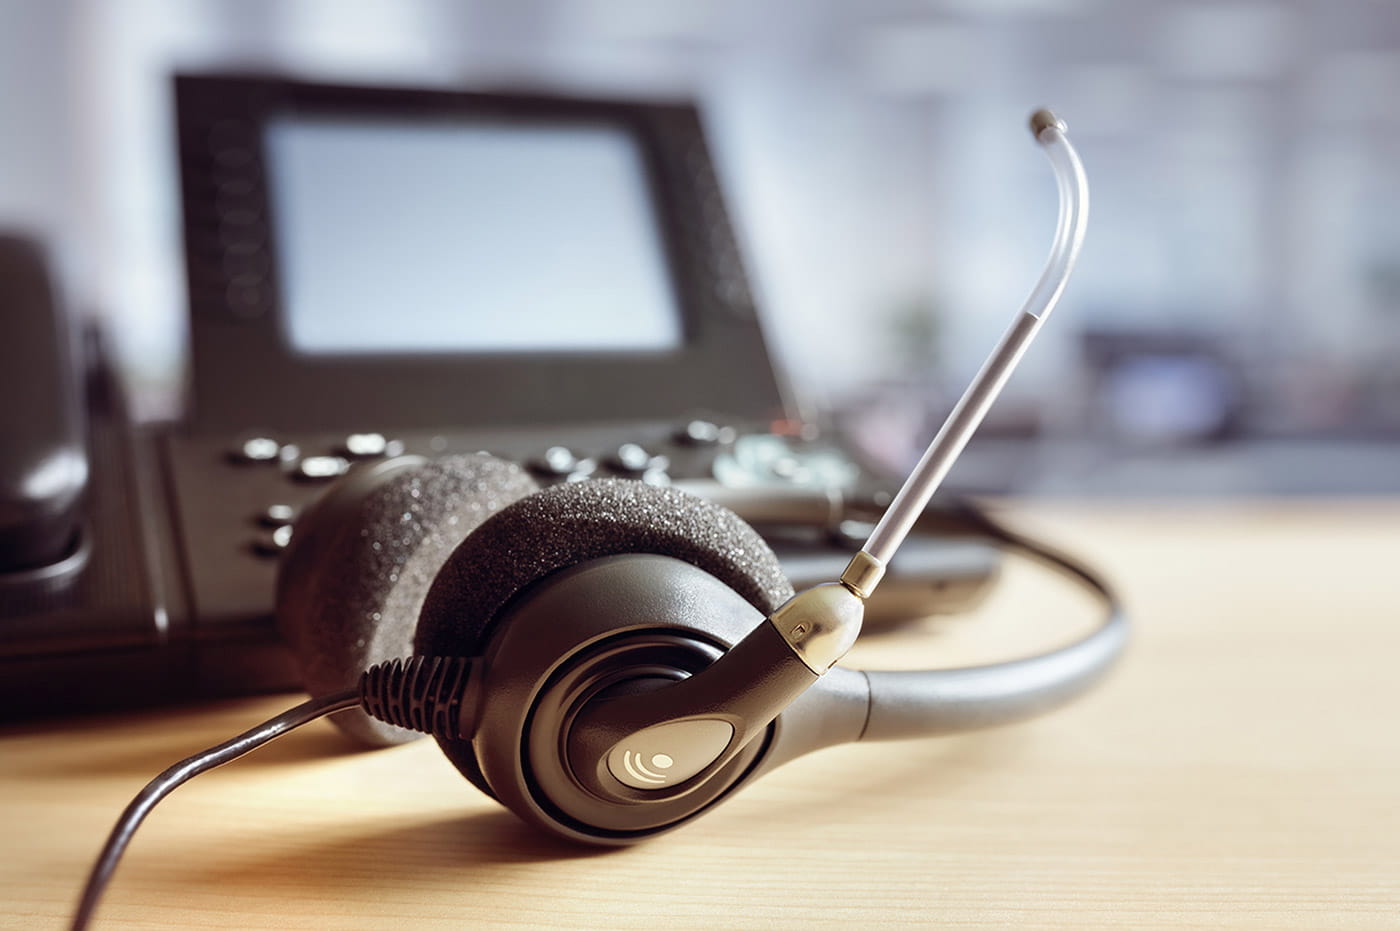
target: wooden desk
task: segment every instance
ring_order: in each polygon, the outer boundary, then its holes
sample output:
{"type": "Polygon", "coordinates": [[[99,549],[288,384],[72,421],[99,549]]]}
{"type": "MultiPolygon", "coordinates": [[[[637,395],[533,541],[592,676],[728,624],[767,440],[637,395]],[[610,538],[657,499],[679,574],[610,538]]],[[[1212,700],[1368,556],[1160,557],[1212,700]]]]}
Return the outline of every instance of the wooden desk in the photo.
{"type": "MultiPolygon", "coordinates": [[[[654,928],[898,924],[954,926],[1400,927],[1400,502],[1036,506],[1020,522],[1098,562],[1127,596],[1138,630],[1129,659],[1107,686],[1073,707],[1039,721],[951,739],[839,748],[790,764],[686,829],[633,849],[599,854],[562,846],[519,824],[463,782],[427,742],[370,754],[356,754],[323,722],[181,789],[156,812],[138,835],[98,916],[97,927],[459,927],[499,924],[654,928]]],[[[117,813],[143,783],[177,758],[228,736],[290,704],[277,696],[207,707],[7,729],[0,738],[0,812],[7,836],[0,855],[0,925],[59,926],[66,920],[83,875],[117,813]]],[[[1083,604],[1037,569],[1016,567],[986,612],[862,645],[857,660],[871,666],[986,659],[1061,638],[1083,604]]]]}

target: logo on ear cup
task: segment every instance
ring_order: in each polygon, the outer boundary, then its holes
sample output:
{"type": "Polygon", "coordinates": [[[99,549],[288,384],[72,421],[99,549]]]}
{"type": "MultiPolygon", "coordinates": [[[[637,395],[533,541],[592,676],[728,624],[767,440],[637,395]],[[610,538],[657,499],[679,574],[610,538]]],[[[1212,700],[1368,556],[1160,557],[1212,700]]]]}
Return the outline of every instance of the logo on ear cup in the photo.
{"type": "Polygon", "coordinates": [[[666,722],[639,730],[613,746],[607,757],[608,769],[617,780],[634,789],[656,790],[683,783],[695,776],[718,759],[736,734],[733,725],[721,719],[702,718],[666,722]]]}
{"type": "Polygon", "coordinates": [[[657,770],[668,770],[673,766],[674,760],[670,755],[663,753],[653,753],[650,758],[650,767],[644,762],[643,755],[629,750],[624,750],[622,757],[623,767],[633,778],[639,781],[655,785],[663,785],[666,781],[666,774],[657,770]]]}

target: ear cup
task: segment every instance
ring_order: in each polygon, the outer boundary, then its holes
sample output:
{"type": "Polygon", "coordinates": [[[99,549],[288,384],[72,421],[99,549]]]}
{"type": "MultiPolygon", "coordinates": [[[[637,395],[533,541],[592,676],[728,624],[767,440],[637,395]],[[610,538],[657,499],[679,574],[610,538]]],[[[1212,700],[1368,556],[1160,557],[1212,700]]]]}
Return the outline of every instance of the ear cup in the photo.
{"type": "MultiPolygon", "coordinates": [[[[424,602],[413,647],[418,655],[479,656],[493,632],[493,622],[517,595],[556,571],[594,559],[629,553],[668,556],[687,562],[714,576],[766,615],[794,594],[775,555],[759,535],[733,512],[678,490],[615,479],[603,479],[553,486],[514,503],[485,521],[446,559],[424,602]]],[[[474,785],[491,795],[468,741],[438,740],[445,754],[474,785]]]]}
{"type": "MultiPolygon", "coordinates": [[[[331,489],[298,519],[277,583],[277,619],[282,635],[294,651],[307,692],[318,696],[354,687],[367,666],[389,659],[411,655],[413,634],[422,602],[440,567],[463,538],[493,514],[539,487],[516,465],[481,453],[430,461],[419,457],[402,457],[354,471],[331,489]]],[[[375,746],[404,742],[420,735],[373,720],[357,709],[337,715],[332,719],[353,737],[375,746]]]]}

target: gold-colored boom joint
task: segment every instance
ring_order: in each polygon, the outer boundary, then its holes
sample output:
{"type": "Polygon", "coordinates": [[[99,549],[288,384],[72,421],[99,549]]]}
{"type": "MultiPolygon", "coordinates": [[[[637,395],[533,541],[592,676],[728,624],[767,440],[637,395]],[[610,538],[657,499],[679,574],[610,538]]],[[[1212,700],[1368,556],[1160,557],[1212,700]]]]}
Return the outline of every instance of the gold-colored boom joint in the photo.
{"type": "Polygon", "coordinates": [[[863,550],[856,553],[840,577],[839,582],[863,600],[868,599],[885,573],[886,568],[884,563],[863,550]]]}

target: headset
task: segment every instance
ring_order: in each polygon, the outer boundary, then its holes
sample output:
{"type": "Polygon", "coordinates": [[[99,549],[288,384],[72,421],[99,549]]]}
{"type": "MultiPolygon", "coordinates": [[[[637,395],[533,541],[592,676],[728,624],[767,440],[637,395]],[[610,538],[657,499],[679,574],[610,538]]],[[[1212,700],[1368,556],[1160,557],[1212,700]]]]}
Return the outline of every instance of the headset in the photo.
{"type": "Polygon", "coordinates": [[[406,455],[349,474],[300,518],[277,585],[278,625],[298,658],[311,700],[225,743],[183,761],[154,779],[124,811],[93,868],[72,925],[85,928],[132,834],[155,804],[191,777],[235,758],[310,720],[332,713],[345,732],[373,747],[430,734],[466,779],[525,820],[566,839],[597,845],[627,845],[678,828],[769,770],[811,751],[845,742],[925,737],[1018,720],[1053,708],[1086,690],[1107,672],[1126,644],[1128,624],[1106,583],[1073,559],[1016,534],[969,505],[939,518],[938,532],[984,536],[1047,564],[1097,596],[1106,609],[1100,626],[1074,643],[1036,657],[978,667],[898,672],[859,671],[836,665],[860,633],[864,606],[904,537],[934,520],[925,507],[1062,293],[1084,238],[1088,206],[1087,180],[1061,120],[1043,109],[1031,117],[1031,131],[1050,158],[1061,194],[1058,227],[1047,265],[1035,288],[913,472],[882,514],[875,501],[834,501],[826,494],[794,494],[782,507],[791,522],[828,526],[833,516],[874,522],[874,530],[838,580],[794,594],[768,545],[733,511],[678,489],[610,478],[539,488],[525,470],[482,453],[431,460],[406,455]]]}

